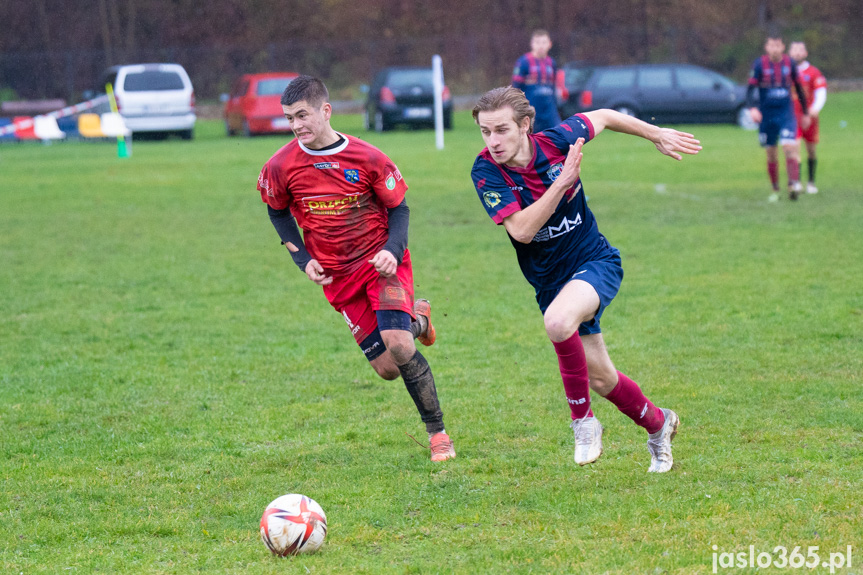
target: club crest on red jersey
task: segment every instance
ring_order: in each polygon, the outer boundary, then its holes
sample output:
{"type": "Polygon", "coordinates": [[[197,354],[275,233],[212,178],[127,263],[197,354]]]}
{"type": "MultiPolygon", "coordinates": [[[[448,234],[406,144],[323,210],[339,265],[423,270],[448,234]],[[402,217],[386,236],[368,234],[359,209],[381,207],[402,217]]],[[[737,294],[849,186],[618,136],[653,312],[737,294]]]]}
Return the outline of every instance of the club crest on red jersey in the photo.
{"type": "Polygon", "coordinates": [[[547,172],[549,178],[553,183],[557,179],[562,171],[563,163],[559,162],[550,167],[547,172]]]}
{"type": "Polygon", "coordinates": [[[358,169],[345,169],[344,172],[345,180],[351,183],[360,183],[360,175],[358,169]]]}

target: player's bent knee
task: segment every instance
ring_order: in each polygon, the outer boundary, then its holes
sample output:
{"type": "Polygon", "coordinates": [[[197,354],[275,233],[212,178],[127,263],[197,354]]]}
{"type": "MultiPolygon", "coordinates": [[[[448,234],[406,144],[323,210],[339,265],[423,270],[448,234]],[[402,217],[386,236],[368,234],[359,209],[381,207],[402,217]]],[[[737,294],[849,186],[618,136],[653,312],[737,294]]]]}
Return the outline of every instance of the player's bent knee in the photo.
{"type": "Polygon", "coordinates": [[[416,349],[411,332],[396,330],[382,332],[383,339],[387,349],[396,365],[401,365],[410,361],[416,352],[416,349]]]}
{"type": "Polygon", "coordinates": [[[574,319],[570,317],[553,315],[547,313],[544,319],[546,333],[552,341],[560,342],[569,339],[577,330],[580,323],[579,319],[574,319]]]}

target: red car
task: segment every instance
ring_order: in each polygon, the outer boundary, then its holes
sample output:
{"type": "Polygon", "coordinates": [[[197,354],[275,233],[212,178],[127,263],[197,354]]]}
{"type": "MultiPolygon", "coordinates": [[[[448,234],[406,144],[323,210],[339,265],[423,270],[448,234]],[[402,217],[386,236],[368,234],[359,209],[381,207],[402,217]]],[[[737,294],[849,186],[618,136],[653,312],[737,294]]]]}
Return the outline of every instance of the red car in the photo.
{"type": "Polygon", "coordinates": [[[286,87],[299,74],[292,72],[245,74],[236,81],[230,94],[226,99],[224,113],[226,132],[230,137],[239,133],[245,136],[260,134],[282,133],[291,131],[280,104],[281,95],[286,87]]]}

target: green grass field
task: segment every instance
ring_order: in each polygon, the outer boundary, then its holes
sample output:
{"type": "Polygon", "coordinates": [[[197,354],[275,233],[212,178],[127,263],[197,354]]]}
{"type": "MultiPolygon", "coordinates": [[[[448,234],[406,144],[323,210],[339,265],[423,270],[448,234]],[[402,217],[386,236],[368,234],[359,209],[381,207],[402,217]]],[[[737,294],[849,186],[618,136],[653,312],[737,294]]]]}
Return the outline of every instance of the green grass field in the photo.
{"type": "Polygon", "coordinates": [[[280,247],[254,185],[261,166],[283,142],[281,138],[226,139],[218,122],[200,122],[195,141],[135,142],[132,159],[119,160],[111,142],[0,145],[0,573],[371,573],[710,573],[717,553],[816,546],[821,557],[853,547],[853,565],[835,572],[863,574],[863,230],[862,93],[832,93],[822,116],[818,195],[769,205],[766,169],[756,135],[731,126],[690,126],[705,150],[677,164],[644,141],[607,132],[585,148],[582,177],[601,230],[622,253],[626,275],[620,294],[603,318],[603,330],[615,365],[638,381],[657,405],[675,408],[682,420],[671,473],[649,476],[645,434],[605,400],[595,397],[594,409],[606,429],[600,462],[581,469],[572,461],[572,434],[553,349],[505,233],[488,219],[473,190],[468,172],[483,141],[467,114],[459,114],[444,151],[436,151],[432,131],[365,134],[356,115],[334,119],[335,128],[365,137],[395,159],[410,186],[411,244],[418,295],[432,300],[439,343],[424,351],[434,370],[449,432],[456,442],[457,460],[435,465],[407,433],[424,440],[424,429],[401,382],[377,379],[338,316],[280,247]],[[329,536],[320,554],[287,559],[272,557],[260,540],[257,524],[267,502],[292,491],[316,498],[329,516],[329,536]]]}

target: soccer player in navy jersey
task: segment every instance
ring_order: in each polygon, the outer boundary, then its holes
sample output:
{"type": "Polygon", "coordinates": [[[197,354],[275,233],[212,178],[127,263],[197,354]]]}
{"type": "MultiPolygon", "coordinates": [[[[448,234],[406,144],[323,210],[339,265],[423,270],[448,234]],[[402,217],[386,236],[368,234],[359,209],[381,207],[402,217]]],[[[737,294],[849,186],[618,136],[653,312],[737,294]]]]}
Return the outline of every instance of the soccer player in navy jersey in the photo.
{"type": "Polygon", "coordinates": [[[650,472],[667,472],[673,465],[671,443],[680,421],[675,411],[654,406],[635,382],[616,369],[606,350],[600,328],[600,317],[618,291],[623,275],[620,254],[599,231],[593,215],[586,202],[584,188],[579,177],[583,145],[606,129],[647,138],[664,154],[680,161],[681,153],[696,154],[702,147],[691,134],[660,128],[612,110],[602,109],[572,116],[553,129],[533,135],[534,110],[521,91],[509,86],[484,93],[472,111],[487,147],[477,156],[471,174],[479,199],[494,222],[505,227],[526,280],[534,287],[547,334],[555,349],[572,420],[575,443],[574,460],[581,465],[596,461],[602,453],[602,426],[592,412],[589,389],[604,397],[648,432],[648,448],[651,455],[650,472]]]}
{"type": "Polygon", "coordinates": [[[750,76],[747,96],[752,119],[759,124],[759,142],[766,151],[768,172],[772,187],[768,200],[772,202],[778,201],[779,182],[777,141],[783,147],[788,175],[788,192],[790,200],[796,200],[802,190],[800,179],[800,156],[797,135],[798,130],[791,93],[792,87],[797,91],[802,113],[802,121],[809,125],[809,118],[806,97],[800,81],[795,63],[785,52],[784,42],[778,34],[771,34],[767,39],[765,45],[765,53],[754,62],[750,76]],[[757,89],[759,96],[758,106],[754,105],[754,95],[757,89]]]}
{"type": "Polygon", "coordinates": [[[377,374],[388,381],[401,376],[429,434],[432,462],[455,458],[453,443],[445,430],[433,375],[428,363],[413,343],[416,337],[425,345],[433,345],[436,334],[430,319],[430,303],[426,300],[414,300],[413,276],[408,241],[409,210],[405,198],[407,186],[395,164],[377,148],[357,138],[336,132],[330,125],[332,109],[326,87],[320,79],[304,75],[292,80],[281,97],[282,109],[296,138],[277,151],[261,170],[257,184],[271,221],[296,265],[322,290],[333,308],[343,315],[352,334],[377,374]]]}
{"type": "Polygon", "coordinates": [[[512,86],[523,91],[530,103],[536,111],[535,128],[537,132],[553,127],[559,124],[561,120],[556,103],[555,83],[556,75],[556,67],[554,59],[548,55],[552,45],[551,37],[547,31],[539,29],[534,31],[531,38],[531,51],[521,56],[515,66],[512,78],[512,86]]]}

